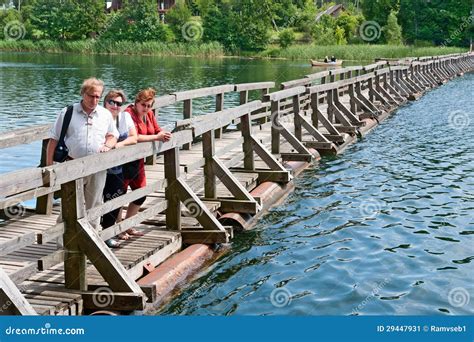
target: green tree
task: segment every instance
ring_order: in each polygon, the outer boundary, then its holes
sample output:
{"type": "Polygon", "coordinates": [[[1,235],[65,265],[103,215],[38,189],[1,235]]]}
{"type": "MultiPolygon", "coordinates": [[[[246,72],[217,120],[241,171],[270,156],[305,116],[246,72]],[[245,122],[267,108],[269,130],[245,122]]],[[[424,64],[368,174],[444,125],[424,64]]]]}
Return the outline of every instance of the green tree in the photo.
{"type": "MultiPolygon", "coordinates": [[[[361,3],[361,7],[364,15],[367,20],[376,22],[382,27],[386,25],[388,16],[392,10],[397,11],[399,10],[400,0],[363,0],[361,3]]],[[[423,0],[421,1],[427,1],[423,0]]]]}
{"type": "Polygon", "coordinates": [[[402,44],[402,31],[401,27],[398,23],[397,18],[397,12],[393,11],[391,11],[389,15],[387,20],[387,24],[384,28],[384,32],[386,40],[387,43],[391,45],[398,45],[402,44]]]}
{"type": "Polygon", "coordinates": [[[399,11],[398,18],[403,30],[404,39],[409,43],[426,42],[430,44],[442,45],[469,45],[470,31],[472,28],[472,19],[470,19],[472,7],[472,0],[448,0],[438,1],[410,0],[401,0],[400,13],[399,11]]]}
{"type": "Polygon", "coordinates": [[[295,39],[295,34],[293,30],[294,29],[288,28],[281,31],[280,30],[279,37],[279,44],[281,48],[285,49],[294,43],[295,39]]]}
{"type": "Polygon", "coordinates": [[[0,39],[19,39],[23,38],[26,34],[26,29],[22,21],[21,13],[14,9],[7,9],[9,10],[0,11],[0,39]]]}
{"type": "Polygon", "coordinates": [[[173,32],[167,25],[161,23],[156,8],[156,3],[152,0],[129,0],[124,3],[124,7],[120,13],[116,16],[115,20],[111,20],[106,30],[102,35],[102,39],[107,39],[135,41],[139,42],[150,41],[156,41],[169,42],[175,39],[173,32]]]}
{"type": "Polygon", "coordinates": [[[63,0],[59,2],[55,0],[33,0],[29,9],[31,17],[30,18],[32,27],[37,31],[39,36],[46,38],[57,40],[73,40],[82,39],[93,36],[98,32],[102,30],[105,24],[106,20],[103,3],[93,0],[63,0]]]}
{"type": "Polygon", "coordinates": [[[347,41],[345,37],[345,33],[344,29],[338,26],[337,25],[334,32],[335,40],[337,45],[346,45],[347,43],[347,41]]]}
{"type": "Polygon", "coordinates": [[[178,40],[182,41],[186,40],[188,36],[185,33],[187,28],[185,25],[190,22],[192,15],[191,11],[185,3],[182,2],[175,5],[171,10],[167,12],[165,19],[167,23],[173,31],[178,40]]]}
{"type": "Polygon", "coordinates": [[[240,50],[255,51],[265,49],[270,39],[271,21],[271,12],[272,2],[269,0],[221,0],[203,17],[204,37],[204,41],[216,41],[222,43],[227,50],[234,51],[240,50]]]}

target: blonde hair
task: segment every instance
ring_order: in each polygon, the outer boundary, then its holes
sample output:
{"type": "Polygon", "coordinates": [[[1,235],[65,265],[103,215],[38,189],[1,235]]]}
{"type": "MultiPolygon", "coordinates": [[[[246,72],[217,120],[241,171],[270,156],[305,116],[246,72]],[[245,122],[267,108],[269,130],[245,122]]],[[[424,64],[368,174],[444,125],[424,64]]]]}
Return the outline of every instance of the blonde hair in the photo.
{"type": "Polygon", "coordinates": [[[104,83],[102,80],[92,77],[93,78],[89,78],[83,81],[80,92],[81,96],[85,94],[85,93],[95,89],[96,88],[104,88],[104,83]]]}
{"type": "Polygon", "coordinates": [[[122,98],[122,102],[126,103],[126,97],[123,91],[124,90],[116,89],[111,89],[106,95],[104,99],[104,105],[105,105],[107,101],[114,98],[119,96],[122,98]]]}
{"type": "Polygon", "coordinates": [[[142,90],[136,95],[135,100],[135,104],[139,102],[146,102],[152,100],[154,101],[156,93],[156,91],[152,88],[149,88],[142,90]]]}

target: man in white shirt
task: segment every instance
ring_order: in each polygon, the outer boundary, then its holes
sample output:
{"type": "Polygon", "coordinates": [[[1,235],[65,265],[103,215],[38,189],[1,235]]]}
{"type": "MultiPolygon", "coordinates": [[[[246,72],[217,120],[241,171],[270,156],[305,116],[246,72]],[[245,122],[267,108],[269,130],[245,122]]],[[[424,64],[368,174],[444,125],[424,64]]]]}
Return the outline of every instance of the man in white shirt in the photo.
{"type": "MultiPolygon", "coordinates": [[[[64,141],[69,151],[69,159],[75,159],[111,150],[115,145],[119,136],[111,112],[99,105],[98,106],[104,87],[103,81],[93,78],[89,78],[84,81],[81,88],[82,101],[73,105],[72,117],[65,136],[64,141]]],[[[84,178],[84,188],[85,206],[87,210],[102,204],[102,195],[106,177],[106,170],[105,170],[84,178]]],[[[53,160],[54,152],[59,140],[64,118],[67,108],[64,108],[59,114],[53,127],[47,149],[47,156],[46,165],[53,165],[53,160]]],[[[100,229],[100,218],[95,221],[90,223],[98,230],[100,229]]]]}

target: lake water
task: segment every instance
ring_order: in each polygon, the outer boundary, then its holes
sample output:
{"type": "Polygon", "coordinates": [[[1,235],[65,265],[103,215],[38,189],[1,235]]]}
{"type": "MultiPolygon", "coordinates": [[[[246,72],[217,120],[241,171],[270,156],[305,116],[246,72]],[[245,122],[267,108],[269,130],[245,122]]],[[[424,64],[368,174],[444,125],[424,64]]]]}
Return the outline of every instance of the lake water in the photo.
{"type": "MultiPolygon", "coordinates": [[[[400,109],[369,135],[337,157],[326,158],[297,178],[295,191],[280,205],[264,215],[254,230],[238,234],[225,255],[202,274],[156,314],[227,315],[289,315],[472,314],[474,310],[474,139],[474,117],[473,110],[474,76],[470,73],[426,94],[423,98],[400,109]]],[[[121,87],[130,95],[147,86],[157,87],[159,94],[223,84],[274,80],[280,82],[298,78],[315,70],[303,61],[263,61],[259,60],[171,58],[18,54],[0,53],[0,132],[30,125],[52,122],[58,110],[70,102],[77,101],[81,81],[92,75],[102,78],[108,87],[121,87]]],[[[0,173],[38,165],[40,144],[0,150],[0,173]]],[[[173,121],[181,117],[181,108],[168,108],[161,113],[160,123],[171,128],[173,121]]],[[[215,103],[213,98],[196,101],[197,114],[210,111],[215,103]]],[[[239,103],[236,95],[225,97],[229,106],[239,103]]]]}

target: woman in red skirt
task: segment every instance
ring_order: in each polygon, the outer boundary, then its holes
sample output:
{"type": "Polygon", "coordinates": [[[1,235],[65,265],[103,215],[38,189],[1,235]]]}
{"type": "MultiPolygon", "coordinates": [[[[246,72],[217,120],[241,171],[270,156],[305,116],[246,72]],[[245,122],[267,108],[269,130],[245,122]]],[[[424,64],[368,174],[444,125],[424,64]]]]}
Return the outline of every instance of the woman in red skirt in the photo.
{"type": "MultiPolygon", "coordinates": [[[[138,142],[161,141],[165,142],[171,139],[171,133],[161,129],[157,122],[153,111],[152,110],[156,93],[154,89],[148,88],[139,92],[136,96],[134,104],[127,107],[125,111],[129,113],[135,125],[138,135],[138,142]]],[[[124,181],[125,189],[129,186],[133,190],[145,187],[146,183],[144,164],[144,159],[139,159],[138,170],[136,174],[127,176],[124,181]]],[[[126,219],[137,214],[141,206],[145,200],[145,196],[129,204],[126,216],[126,219]]],[[[126,240],[132,235],[139,236],[143,235],[143,232],[131,228],[119,237],[126,240]]]]}

